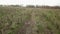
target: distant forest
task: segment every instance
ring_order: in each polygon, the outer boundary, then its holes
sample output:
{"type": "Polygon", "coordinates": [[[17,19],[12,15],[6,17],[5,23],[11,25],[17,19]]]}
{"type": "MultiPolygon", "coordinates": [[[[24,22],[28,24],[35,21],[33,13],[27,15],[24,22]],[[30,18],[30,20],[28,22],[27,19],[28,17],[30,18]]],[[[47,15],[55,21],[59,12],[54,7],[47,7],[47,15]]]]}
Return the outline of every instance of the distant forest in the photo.
{"type": "Polygon", "coordinates": [[[47,6],[41,5],[43,6],[38,5],[34,6],[36,5],[28,5],[24,6],[20,5],[0,5],[0,7],[20,7],[31,8],[49,8],[53,9],[51,8],[56,9],[60,9],[60,6],[49,6],[45,5],[47,6]]]}

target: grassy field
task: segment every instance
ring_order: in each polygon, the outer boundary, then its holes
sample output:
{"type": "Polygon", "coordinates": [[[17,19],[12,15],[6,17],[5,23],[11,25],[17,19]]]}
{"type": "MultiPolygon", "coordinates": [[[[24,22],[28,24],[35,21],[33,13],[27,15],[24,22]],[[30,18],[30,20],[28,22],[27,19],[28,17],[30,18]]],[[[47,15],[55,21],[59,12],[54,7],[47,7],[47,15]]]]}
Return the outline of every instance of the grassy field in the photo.
{"type": "Polygon", "coordinates": [[[44,8],[46,9],[42,8],[26,8],[12,7],[0,7],[0,34],[60,34],[60,9],[48,9],[44,8]]]}

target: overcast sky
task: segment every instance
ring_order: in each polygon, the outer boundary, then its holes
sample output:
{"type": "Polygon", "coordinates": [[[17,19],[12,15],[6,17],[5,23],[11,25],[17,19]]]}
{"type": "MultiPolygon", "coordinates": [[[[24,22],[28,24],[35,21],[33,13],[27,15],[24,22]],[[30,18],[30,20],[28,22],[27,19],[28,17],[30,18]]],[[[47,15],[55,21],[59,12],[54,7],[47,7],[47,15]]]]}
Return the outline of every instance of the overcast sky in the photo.
{"type": "Polygon", "coordinates": [[[0,4],[5,5],[12,5],[10,4],[15,5],[17,4],[18,5],[48,5],[52,6],[56,5],[60,5],[60,0],[0,0],[0,4]]]}

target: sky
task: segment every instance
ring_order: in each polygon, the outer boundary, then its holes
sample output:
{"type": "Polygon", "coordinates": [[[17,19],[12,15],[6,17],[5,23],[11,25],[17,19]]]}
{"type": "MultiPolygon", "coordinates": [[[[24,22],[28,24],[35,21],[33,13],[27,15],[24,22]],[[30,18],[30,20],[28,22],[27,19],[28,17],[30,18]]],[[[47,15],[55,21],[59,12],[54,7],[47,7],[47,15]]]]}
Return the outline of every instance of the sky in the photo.
{"type": "Polygon", "coordinates": [[[57,5],[60,6],[60,0],[0,0],[0,5],[46,5],[53,6],[57,5]]]}

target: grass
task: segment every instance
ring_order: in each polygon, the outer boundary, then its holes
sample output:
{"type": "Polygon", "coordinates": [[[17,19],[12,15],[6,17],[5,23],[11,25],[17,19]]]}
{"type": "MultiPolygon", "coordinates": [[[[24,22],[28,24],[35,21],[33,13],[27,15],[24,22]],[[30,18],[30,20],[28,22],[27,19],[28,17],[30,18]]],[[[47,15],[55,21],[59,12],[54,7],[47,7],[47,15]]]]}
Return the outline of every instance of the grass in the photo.
{"type": "Polygon", "coordinates": [[[18,33],[21,34],[22,33],[23,34],[23,33],[26,34],[26,29],[25,28],[29,28],[26,25],[29,25],[29,27],[31,26],[31,28],[30,28],[33,34],[33,32],[37,34],[60,34],[60,9],[44,9],[44,8],[17,8],[16,7],[14,8],[14,7],[0,7],[0,34],[18,34],[18,33]],[[28,22],[30,22],[30,25],[29,24],[25,24],[27,20],[28,22]],[[33,28],[36,28],[36,30],[33,31],[33,28]],[[24,30],[22,31],[22,30],[24,30]],[[23,32],[23,31],[25,31],[23,32]],[[32,24],[33,24],[33,25],[32,24]],[[33,27],[32,26],[33,26],[33,27]],[[21,32],[20,32],[21,31],[21,32]],[[20,33],[19,32],[20,32],[20,33]],[[25,32],[25,33],[24,33],[25,32]]]}

